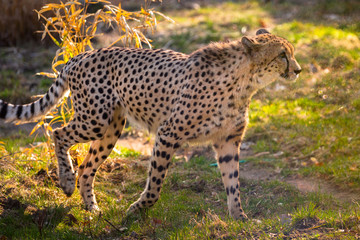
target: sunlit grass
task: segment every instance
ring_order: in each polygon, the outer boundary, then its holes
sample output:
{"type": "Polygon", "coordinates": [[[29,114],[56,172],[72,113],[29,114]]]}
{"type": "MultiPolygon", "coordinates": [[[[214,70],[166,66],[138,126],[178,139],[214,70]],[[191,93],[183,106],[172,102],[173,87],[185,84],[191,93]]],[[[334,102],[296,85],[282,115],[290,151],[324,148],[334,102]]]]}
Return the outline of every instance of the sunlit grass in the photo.
{"type": "Polygon", "coordinates": [[[126,158],[131,157],[137,157],[141,155],[141,152],[137,151],[133,149],[125,148],[127,147],[123,147],[119,146],[121,147],[115,147],[115,148],[110,155],[109,158],[124,157],[126,158]]]}
{"type": "MultiPolygon", "coordinates": [[[[246,222],[236,221],[228,217],[226,202],[226,196],[218,169],[210,165],[211,161],[203,157],[197,157],[186,163],[183,159],[175,159],[171,166],[159,201],[149,210],[144,214],[135,215],[125,221],[125,210],[139,195],[144,187],[147,174],[147,162],[140,162],[132,157],[115,160],[108,160],[98,172],[95,190],[99,204],[102,210],[102,216],[93,215],[91,221],[88,220],[89,213],[83,210],[82,202],[77,189],[71,198],[67,198],[53,180],[40,173],[51,156],[44,156],[33,162],[25,162],[15,156],[13,170],[6,171],[0,163],[1,175],[1,182],[6,184],[0,191],[2,195],[19,201],[23,204],[24,208],[9,210],[1,210],[0,226],[12,226],[8,228],[0,228],[0,234],[6,235],[16,239],[26,236],[30,238],[38,238],[42,236],[47,238],[78,239],[84,239],[90,236],[127,236],[132,234],[145,237],[194,239],[227,236],[231,237],[254,236],[266,238],[271,233],[284,236],[303,220],[316,216],[315,226],[325,224],[335,229],[340,227],[339,222],[344,221],[346,227],[353,230],[357,222],[344,220],[349,219],[357,219],[350,205],[339,204],[333,198],[319,194],[304,194],[289,185],[277,181],[259,182],[240,179],[243,206],[249,217],[259,219],[259,222],[246,222]],[[40,210],[44,211],[48,223],[43,225],[40,234],[38,216],[40,210]],[[279,220],[284,214],[288,214],[289,219],[283,222],[279,220]],[[110,171],[106,168],[108,164],[118,166],[110,171]],[[124,232],[120,232],[113,227],[122,228],[124,232]],[[338,214],[340,210],[342,215],[340,220],[338,214]]],[[[77,150],[86,152],[87,148],[77,150]]]]}
{"type": "Polygon", "coordinates": [[[358,147],[360,143],[360,129],[358,128],[359,112],[354,109],[345,108],[341,105],[320,102],[306,98],[299,98],[294,100],[277,100],[263,103],[259,101],[254,101],[251,106],[250,119],[250,128],[247,136],[250,140],[254,136],[259,136],[253,148],[256,152],[269,151],[273,153],[281,150],[285,152],[285,156],[301,159],[299,163],[303,167],[309,166],[309,169],[303,169],[308,174],[315,174],[317,173],[326,175],[339,183],[344,183],[359,187],[359,179],[358,170],[360,162],[358,156],[360,152],[358,147]],[[310,160],[315,157],[316,162],[310,160]]]}
{"type": "MultiPolygon", "coordinates": [[[[85,239],[130,238],[189,239],[280,239],[288,238],[303,239],[355,239],[359,231],[359,202],[349,203],[321,193],[303,193],[285,183],[273,180],[259,182],[240,178],[243,208],[253,221],[243,222],[228,218],[225,193],[218,168],[210,166],[213,161],[199,156],[186,163],[181,159],[173,159],[160,199],[152,209],[125,219],[125,210],[142,192],[147,177],[148,161],[139,161],[140,152],[118,146],[98,172],[95,188],[97,199],[102,210],[102,216],[92,214],[92,221],[84,208],[77,189],[71,198],[66,197],[53,179],[41,174],[43,169],[49,169],[50,174],[55,168],[54,155],[45,145],[26,153],[17,153],[33,142],[25,133],[1,139],[0,164],[0,197],[9,197],[22,203],[24,208],[12,208],[0,206],[0,238],[4,235],[14,239],[40,239],[85,239]],[[46,211],[46,221],[41,230],[38,215],[32,213],[29,206],[46,211]],[[70,215],[75,218],[76,222],[68,221],[70,215]],[[11,154],[6,159],[3,154],[11,154]]],[[[341,27],[333,24],[316,23],[309,21],[293,20],[275,25],[273,32],[294,43],[298,60],[303,70],[297,83],[284,84],[284,90],[278,90],[273,85],[256,95],[251,104],[250,123],[245,140],[254,142],[252,149],[255,153],[268,152],[268,158],[250,158],[245,160],[259,167],[269,166],[281,168],[281,176],[301,175],[307,177],[323,179],[343,189],[356,189],[360,187],[360,127],[360,80],[358,72],[360,64],[359,29],[356,23],[341,27]],[[279,157],[274,158],[270,155],[283,152],[279,157]]],[[[211,41],[241,38],[243,30],[253,30],[274,23],[269,7],[256,1],[225,3],[195,10],[181,10],[170,13],[179,25],[168,28],[163,39],[155,43],[155,47],[168,47],[188,53],[211,41]]],[[[89,143],[74,148],[73,156],[81,163],[89,148],[89,143]]],[[[337,13],[342,11],[342,2],[336,1],[337,13]]],[[[4,76],[12,78],[13,74],[4,72],[4,76]]],[[[45,138],[38,138],[35,142],[44,142],[45,138]]],[[[5,91],[6,96],[14,94],[5,91]]]]}
{"type": "Polygon", "coordinates": [[[232,39],[237,39],[241,37],[243,33],[271,24],[272,20],[266,11],[262,9],[257,1],[249,1],[243,4],[227,2],[215,5],[192,10],[184,10],[172,11],[167,15],[171,15],[176,23],[177,24],[166,27],[160,26],[160,32],[164,32],[164,36],[159,38],[154,44],[157,47],[161,47],[165,46],[182,52],[189,53],[208,43],[216,41],[222,41],[232,39]]]}

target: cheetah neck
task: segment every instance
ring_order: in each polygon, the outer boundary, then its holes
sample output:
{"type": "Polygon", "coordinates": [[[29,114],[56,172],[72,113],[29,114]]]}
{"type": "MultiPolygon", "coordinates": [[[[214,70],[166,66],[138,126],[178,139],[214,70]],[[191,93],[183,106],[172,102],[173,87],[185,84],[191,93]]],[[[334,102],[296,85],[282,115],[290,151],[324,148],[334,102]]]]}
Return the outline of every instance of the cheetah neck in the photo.
{"type": "Polygon", "coordinates": [[[254,67],[251,61],[245,56],[243,59],[239,59],[233,66],[235,66],[230,71],[230,77],[229,82],[234,84],[230,87],[231,91],[229,95],[229,100],[233,99],[234,104],[238,107],[244,106],[248,106],[251,99],[253,95],[257,92],[259,88],[255,81],[254,76],[254,67]]]}
{"type": "Polygon", "coordinates": [[[196,59],[205,59],[208,64],[212,66],[213,70],[214,81],[218,87],[214,89],[224,95],[224,99],[228,99],[229,106],[234,106],[238,109],[243,107],[241,106],[248,106],[252,96],[256,93],[260,86],[256,82],[255,73],[256,67],[250,59],[249,56],[244,49],[240,41],[232,41],[234,42],[218,43],[214,43],[193,53],[191,56],[196,59]]]}

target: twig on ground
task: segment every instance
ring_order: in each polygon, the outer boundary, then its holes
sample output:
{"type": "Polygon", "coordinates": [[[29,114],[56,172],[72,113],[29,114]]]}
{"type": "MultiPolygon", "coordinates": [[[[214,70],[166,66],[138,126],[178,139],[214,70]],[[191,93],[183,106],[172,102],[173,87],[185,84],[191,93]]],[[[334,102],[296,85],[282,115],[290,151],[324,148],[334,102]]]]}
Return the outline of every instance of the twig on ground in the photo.
{"type": "Polygon", "coordinates": [[[105,221],[112,227],[116,230],[121,233],[122,232],[124,231],[122,231],[111,223],[111,222],[104,218],[101,218],[105,221]]]}

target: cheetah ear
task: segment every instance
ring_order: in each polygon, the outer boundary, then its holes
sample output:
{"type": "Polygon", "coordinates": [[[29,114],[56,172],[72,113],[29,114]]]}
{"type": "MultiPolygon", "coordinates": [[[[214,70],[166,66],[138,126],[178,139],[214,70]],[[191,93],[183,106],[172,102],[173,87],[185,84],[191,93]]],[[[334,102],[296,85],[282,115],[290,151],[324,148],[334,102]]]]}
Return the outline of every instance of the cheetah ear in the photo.
{"type": "Polygon", "coordinates": [[[250,54],[254,51],[255,51],[259,48],[259,44],[256,40],[249,38],[245,36],[243,37],[242,37],[241,41],[244,47],[246,52],[250,54]]]}
{"type": "Polygon", "coordinates": [[[256,33],[256,35],[267,34],[271,33],[269,32],[265,29],[259,29],[256,33]]]}

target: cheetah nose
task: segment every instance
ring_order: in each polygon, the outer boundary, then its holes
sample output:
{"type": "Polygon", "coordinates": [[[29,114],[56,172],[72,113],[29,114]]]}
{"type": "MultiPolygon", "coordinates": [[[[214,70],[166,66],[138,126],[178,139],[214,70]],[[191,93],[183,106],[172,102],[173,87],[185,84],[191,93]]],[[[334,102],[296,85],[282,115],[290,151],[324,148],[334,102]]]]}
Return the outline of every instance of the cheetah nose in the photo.
{"type": "Polygon", "coordinates": [[[294,70],[295,74],[297,75],[303,70],[301,69],[297,69],[299,70],[294,70]]]}

